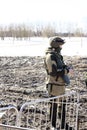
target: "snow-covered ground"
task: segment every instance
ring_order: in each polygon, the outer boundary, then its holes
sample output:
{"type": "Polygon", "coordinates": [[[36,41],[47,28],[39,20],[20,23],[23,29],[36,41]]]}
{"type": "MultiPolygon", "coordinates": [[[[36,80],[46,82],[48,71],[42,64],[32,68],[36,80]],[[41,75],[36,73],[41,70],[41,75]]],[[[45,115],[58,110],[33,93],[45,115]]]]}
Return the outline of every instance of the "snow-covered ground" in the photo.
{"type": "MultiPolygon", "coordinates": [[[[46,49],[49,45],[48,43],[49,39],[47,38],[37,38],[33,37],[35,38],[31,38],[27,40],[16,40],[5,38],[5,40],[0,40],[0,56],[43,56],[45,55],[45,51],[46,49]]],[[[64,38],[66,42],[63,46],[62,53],[63,55],[72,56],[78,55],[81,56],[87,56],[87,38],[64,38]]]]}

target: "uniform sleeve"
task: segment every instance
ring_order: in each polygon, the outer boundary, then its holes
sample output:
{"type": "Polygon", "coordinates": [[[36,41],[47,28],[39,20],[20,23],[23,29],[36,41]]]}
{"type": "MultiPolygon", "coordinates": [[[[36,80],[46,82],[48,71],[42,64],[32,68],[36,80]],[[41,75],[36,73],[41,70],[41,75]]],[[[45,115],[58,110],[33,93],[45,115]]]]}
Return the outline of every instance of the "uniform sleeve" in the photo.
{"type": "Polygon", "coordinates": [[[56,58],[55,55],[51,55],[52,67],[52,73],[51,71],[50,75],[55,76],[63,76],[64,74],[69,72],[68,68],[64,63],[63,58],[63,56],[61,60],[61,58],[56,58]]]}
{"type": "Polygon", "coordinates": [[[45,60],[45,64],[48,75],[55,76],[57,75],[57,66],[55,57],[51,54],[47,54],[45,60]]]}
{"type": "Polygon", "coordinates": [[[65,71],[65,68],[63,68],[63,64],[64,65],[62,61],[61,63],[60,59],[58,59],[54,56],[56,55],[49,54],[51,55],[47,55],[46,57],[46,61],[47,73],[52,76],[60,76],[64,75],[65,71]]]}
{"type": "Polygon", "coordinates": [[[49,74],[52,76],[57,76],[57,63],[56,59],[54,55],[51,55],[51,60],[52,64],[51,62],[52,66],[52,72],[49,74]]]}

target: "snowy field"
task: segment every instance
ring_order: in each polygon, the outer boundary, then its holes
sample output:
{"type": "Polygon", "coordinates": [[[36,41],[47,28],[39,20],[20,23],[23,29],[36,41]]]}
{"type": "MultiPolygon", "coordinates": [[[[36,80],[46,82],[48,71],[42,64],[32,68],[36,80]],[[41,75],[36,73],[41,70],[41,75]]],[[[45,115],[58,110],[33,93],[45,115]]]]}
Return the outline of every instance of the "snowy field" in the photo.
{"type": "MultiPolygon", "coordinates": [[[[0,56],[43,56],[45,55],[45,51],[46,49],[49,45],[48,43],[49,39],[47,38],[38,38],[32,37],[34,38],[31,38],[27,40],[15,40],[6,38],[3,40],[0,39],[0,56]]],[[[64,38],[66,42],[63,46],[62,53],[63,55],[72,56],[78,55],[79,56],[87,56],[87,38],[64,38]]]]}

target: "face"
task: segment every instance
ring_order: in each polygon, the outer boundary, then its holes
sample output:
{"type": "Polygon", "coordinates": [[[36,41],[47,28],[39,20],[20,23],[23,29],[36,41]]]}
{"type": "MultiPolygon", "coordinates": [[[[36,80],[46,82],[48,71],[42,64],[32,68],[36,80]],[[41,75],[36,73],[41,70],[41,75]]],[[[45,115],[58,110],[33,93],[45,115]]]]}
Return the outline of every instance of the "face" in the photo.
{"type": "Polygon", "coordinates": [[[58,47],[62,49],[62,45],[58,45],[60,46],[58,47]]]}
{"type": "Polygon", "coordinates": [[[61,53],[62,47],[64,45],[59,45],[57,49],[56,47],[55,50],[57,53],[61,53]]]}

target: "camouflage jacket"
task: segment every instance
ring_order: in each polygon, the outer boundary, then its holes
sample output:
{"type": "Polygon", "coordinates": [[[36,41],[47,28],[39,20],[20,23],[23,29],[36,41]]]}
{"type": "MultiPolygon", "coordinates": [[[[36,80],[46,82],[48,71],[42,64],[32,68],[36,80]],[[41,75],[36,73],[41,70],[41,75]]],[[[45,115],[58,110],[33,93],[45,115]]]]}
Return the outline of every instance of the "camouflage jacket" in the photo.
{"type": "Polygon", "coordinates": [[[50,48],[49,47],[47,51],[46,49],[45,61],[44,59],[45,63],[45,66],[47,74],[46,83],[47,84],[52,83],[50,84],[61,85],[65,85],[65,82],[62,77],[63,77],[63,75],[67,74],[69,71],[68,67],[66,66],[63,60],[63,56],[62,55],[57,53],[53,50],[50,48]]]}

